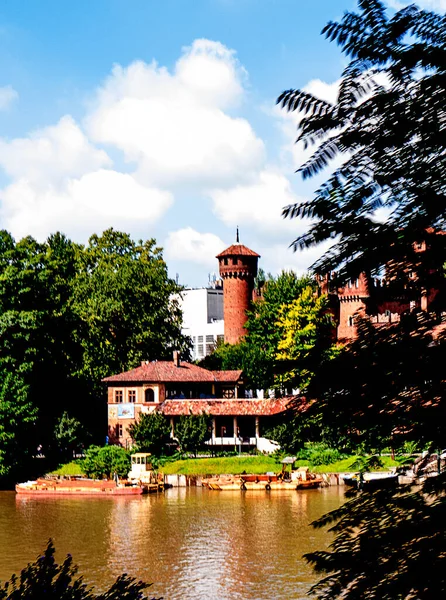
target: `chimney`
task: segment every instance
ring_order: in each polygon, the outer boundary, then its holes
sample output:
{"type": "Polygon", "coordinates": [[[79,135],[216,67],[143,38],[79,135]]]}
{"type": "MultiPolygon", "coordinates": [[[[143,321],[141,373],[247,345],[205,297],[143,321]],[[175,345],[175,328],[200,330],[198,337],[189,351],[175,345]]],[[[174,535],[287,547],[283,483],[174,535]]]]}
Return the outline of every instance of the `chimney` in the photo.
{"type": "Polygon", "coordinates": [[[178,367],[180,366],[180,353],[177,351],[173,351],[173,361],[175,366],[178,367]]]}

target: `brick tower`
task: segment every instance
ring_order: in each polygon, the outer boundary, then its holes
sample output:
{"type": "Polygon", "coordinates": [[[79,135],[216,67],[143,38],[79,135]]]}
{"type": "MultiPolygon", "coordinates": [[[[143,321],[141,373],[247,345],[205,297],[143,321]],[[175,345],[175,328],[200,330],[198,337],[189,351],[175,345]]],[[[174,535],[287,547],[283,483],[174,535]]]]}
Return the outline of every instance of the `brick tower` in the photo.
{"type": "Polygon", "coordinates": [[[257,274],[257,265],[260,255],[239,243],[238,228],[236,242],[215,257],[219,260],[219,270],[223,283],[224,307],[224,338],[226,343],[235,344],[245,335],[246,312],[250,307],[253,296],[254,280],[257,274]]]}

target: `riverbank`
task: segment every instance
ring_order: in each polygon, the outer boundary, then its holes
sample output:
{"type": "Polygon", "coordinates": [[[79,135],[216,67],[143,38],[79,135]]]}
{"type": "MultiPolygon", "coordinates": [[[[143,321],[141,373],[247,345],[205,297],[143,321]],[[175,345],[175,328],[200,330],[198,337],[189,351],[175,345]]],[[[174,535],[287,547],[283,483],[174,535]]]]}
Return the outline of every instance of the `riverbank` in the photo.
{"type": "MultiPolygon", "coordinates": [[[[162,462],[159,469],[166,475],[174,475],[190,477],[194,478],[227,474],[237,475],[244,473],[260,474],[270,472],[279,472],[282,468],[280,461],[272,457],[263,455],[251,456],[240,456],[201,458],[190,458],[179,460],[162,462]]],[[[358,458],[357,456],[352,456],[330,464],[316,465],[307,460],[296,460],[296,467],[307,466],[313,472],[323,474],[337,474],[355,471],[354,465],[358,458]]],[[[67,476],[83,476],[82,460],[68,463],[51,473],[52,475],[67,476]]],[[[381,458],[383,465],[378,471],[385,471],[396,467],[400,464],[387,456],[381,458]]]]}

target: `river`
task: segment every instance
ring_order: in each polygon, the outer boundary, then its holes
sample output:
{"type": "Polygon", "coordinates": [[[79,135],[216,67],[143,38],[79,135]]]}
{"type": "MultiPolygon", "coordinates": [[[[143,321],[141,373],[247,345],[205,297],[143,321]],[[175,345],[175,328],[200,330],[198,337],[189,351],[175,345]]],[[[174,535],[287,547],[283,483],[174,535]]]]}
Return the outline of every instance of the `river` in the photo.
{"type": "Polygon", "coordinates": [[[43,550],[49,537],[53,539],[56,549],[56,558],[61,562],[67,553],[71,553],[81,575],[99,591],[110,585],[118,575],[124,572],[154,584],[146,593],[170,600],[261,600],[265,599],[286,600],[303,599],[316,576],[302,558],[304,553],[328,546],[331,538],[325,529],[316,530],[308,525],[311,521],[343,503],[343,487],[335,486],[318,490],[275,492],[217,492],[199,488],[176,488],[168,490],[164,494],[130,498],[29,498],[16,496],[14,492],[0,492],[0,580],[4,581],[20,570],[43,550]]]}

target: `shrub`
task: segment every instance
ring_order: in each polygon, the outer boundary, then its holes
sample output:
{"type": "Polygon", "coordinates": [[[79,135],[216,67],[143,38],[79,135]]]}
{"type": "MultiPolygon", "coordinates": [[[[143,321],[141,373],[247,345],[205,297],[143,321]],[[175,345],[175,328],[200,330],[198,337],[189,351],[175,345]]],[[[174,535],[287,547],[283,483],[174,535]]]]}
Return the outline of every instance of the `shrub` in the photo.
{"type": "Polygon", "coordinates": [[[347,455],[340,452],[338,449],[330,447],[325,443],[321,442],[313,442],[315,443],[307,442],[303,449],[298,452],[297,458],[304,460],[308,460],[312,466],[328,465],[341,460],[347,457],[347,455]]]}
{"type": "Polygon", "coordinates": [[[82,468],[88,477],[101,479],[105,477],[111,479],[116,472],[119,477],[126,477],[131,467],[131,463],[129,453],[121,447],[112,445],[103,447],[93,446],[89,447],[85,454],[85,458],[82,463],[82,468]]]}
{"type": "MultiPolygon", "coordinates": [[[[125,574],[118,577],[113,585],[103,594],[95,594],[83,581],[82,577],[74,579],[78,569],[73,563],[72,557],[68,554],[61,566],[56,563],[54,557],[55,549],[51,539],[44,553],[22,570],[20,576],[13,575],[9,581],[0,586],[0,600],[125,600],[148,600],[143,591],[152,585],[137,580],[125,574]]],[[[163,600],[153,598],[150,600],[163,600]]]]}

